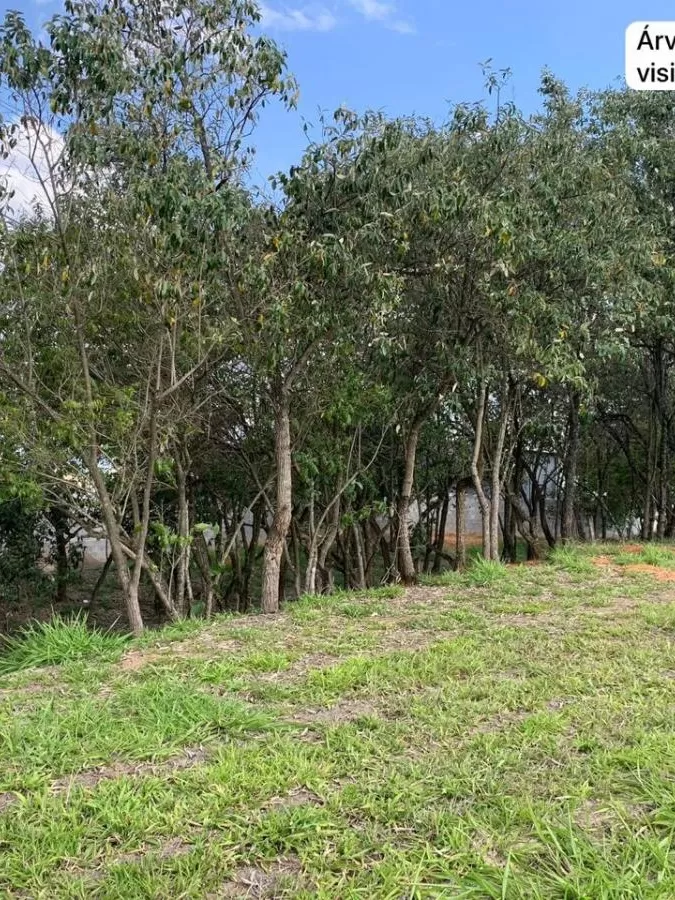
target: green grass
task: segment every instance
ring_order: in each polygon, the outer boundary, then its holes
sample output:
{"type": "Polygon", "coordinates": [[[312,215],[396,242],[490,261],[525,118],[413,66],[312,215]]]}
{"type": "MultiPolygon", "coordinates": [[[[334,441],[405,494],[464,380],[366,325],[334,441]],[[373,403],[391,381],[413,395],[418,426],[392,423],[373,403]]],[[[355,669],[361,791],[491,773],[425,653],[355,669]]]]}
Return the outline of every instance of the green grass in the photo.
{"type": "Polygon", "coordinates": [[[675,553],[673,549],[659,544],[645,544],[639,553],[621,553],[616,555],[615,560],[618,565],[644,564],[669,568],[675,568],[675,553]]]}
{"type": "Polygon", "coordinates": [[[568,547],[557,547],[550,552],[548,559],[549,563],[558,569],[575,575],[588,576],[593,573],[593,565],[584,549],[577,546],[568,547]]]}
{"type": "MultiPolygon", "coordinates": [[[[210,623],[174,627],[131,643],[133,667],[119,658],[124,645],[70,643],[58,670],[24,669],[0,678],[0,898],[196,898],[246,896],[252,881],[262,883],[258,895],[326,900],[366,898],[494,898],[498,900],[669,900],[675,896],[675,662],[672,648],[675,620],[672,585],[624,577],[620,547],[566,548],[538,568],[474,564],[468,570],[405,593],[396,589],[304,599],[287,605],[282,617],[223,616],[210,623]],[[590,561],[598,553],[612,556],[616,566],[598,567],[590,561]]],[[[21,664],[45,664],[44,638],[37,640],[21,664]]]]}
{"type": "Polygon", "coordinates": [[[85,615],[78,615],[69,619],[54,617],[50,622],[41,622],[28,625],[16,636],[2,638],[0,645],[0,676],[32,667],[55,665],[76,660],[97,659],[102,662],[117,658],[121,655],[127,639],[124,635],[88,628],[85,615]]]}
{"type": "Polygon", "coordinates": [[[421,584],[429,586],[455,586],[488,587],[498,584],[502,586],[510,585],[517,577],[517,568],[506,565],[498,561],[487,560],[480,556],[470,558],[468,568],[462,572],[449,570],[437,575],[423,575],[420,580],[421,584]]]}
{"type": "Polygon", "coordinates": [[[465,576],[465,581],[468,585],[478,587],[485,587],[497,585],[502,585],[511,580],[512,570],[506,566],[499,562],[477,558],[469,568],[465,576]]]}

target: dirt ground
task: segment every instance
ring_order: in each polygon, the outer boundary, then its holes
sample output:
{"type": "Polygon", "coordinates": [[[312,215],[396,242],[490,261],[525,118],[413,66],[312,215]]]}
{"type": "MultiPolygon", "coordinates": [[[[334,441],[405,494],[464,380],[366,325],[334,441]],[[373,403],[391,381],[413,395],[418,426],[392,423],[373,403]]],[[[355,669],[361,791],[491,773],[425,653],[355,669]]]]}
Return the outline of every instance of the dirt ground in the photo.
{"type": "MultiPolygon", "coordinates": [[[[49,599],[37,604],[33,601],[4,601],[0,596],[0,633],[11,634],[30,621],[48,621],[55,615],[69,616],[86,612],[92,625],[105,630],[126,629],[126,621],[123,615],[123,604],[114,571],[109,571],[94,603],[90,602],[94,588],[103,570],[103,564],[97,560],[86,560],[79,571],[74,573],[68,587],[68,600],[62,604],[49,599]]],[[[163,624],[161,612],[156,609],[153,591],[141,588],[141,606],[144,620],[151,628],[163,624]]]]}

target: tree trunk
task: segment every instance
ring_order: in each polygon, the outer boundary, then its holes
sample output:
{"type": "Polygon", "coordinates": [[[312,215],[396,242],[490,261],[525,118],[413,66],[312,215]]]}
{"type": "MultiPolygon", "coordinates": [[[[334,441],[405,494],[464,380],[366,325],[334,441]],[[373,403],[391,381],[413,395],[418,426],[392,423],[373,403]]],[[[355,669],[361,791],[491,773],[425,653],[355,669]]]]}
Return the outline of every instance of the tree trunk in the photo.
{"type": "Polygon", "coordinates": [[[291,526],[291,539],[293,551],[294,584],[296,599],[303,595],[303,588],[301,568],[301,540],[298,527],[296,523],[292,521],[291,526]]]}
{"type": "Polygon", "coordinates": [[[649,432],[649,438],[647,460],[647,468],[645,489],[643,505],[642,539],[646,541],[651,540],[653,536],[653,489],[655,474],[655,426],[653,404],[650,409],[649,432]]]}
{"type": "Polygon", "coordinates": [[[531,466],[525,461],[525,467],[530,480],[532,495],[532,501],[534,508],[533,513],[538,510],[540,525],[547,543],[550,548],[555,548],[557,541],[556,537],[551,530],[548,519],[547,508],[547,487],[548,479],[546,479],[543,486],[539,484],[538,478],[539,466],[531,466]]]}
{"type": "Polygon", "coordinates": [[[490,503],[483,488],[481,471],[479,467],[483,448],[483,432],[487,401],[487,384],[482,382],[480,390],[476,421],[474,445],[471,467],[471,473],[481,513],[482,525],[482,542],[483,554],[487,560],[491,557],[491,549],[492,545],[490,529],[491,525],[491,510],[490,503]]]}
{"type": "Polygon", "coordinates": [[[508,385],[504,384],[501,400],[500,425],[497,443],[492,462],[490,508],[491,519],[490,524],[490,560],[499,561],[500,504],[501,500],[501,475],[506,437],[510,413],[510,401],[508,389],[508,385]]]}
{"type": "Polygon", "coordinates": [[[308,532],[309,542],[307,556],[307,561],[305,575],[305,582],[304,593],[313,596],[316,592],[317,569],[318,563],[318,548],[319,538],[315,522],[315,511],[314,484],[312,483],[310,490],[310,495],[308,507],[308,532]]]}
{"type": "Polygon", "coordinates": [[[447,485],[446,486],[441,507],[437,533],[436,537],[435,552],[432,568],[432,573],[439,573],[441,570],[447,528],[447,524],[450,502],[450,492],[447,485]]]}
{"type": "Polygon", "coordinates": [[[215,589],[213,575],[211,569],[211,561],[208,546],[205,535],[200,532],[195,535],[194,548],[194,556],[201,578],[204,594],[204,615],[207,620],[212,618],[213,610],[215,589]]]}
{"type": "Polygon", "coordinates": [[[143,488],[140,523],[134,540],[132,573],[129,579],[129,592],[132,605],[140,611],[139,598],[139,589],[142,572],[146,571],[155,589],[155,593],[171,620],[175,620],[179,617],[173,603],[173,599],[154,563],[147,557],[146,546],[150,524],[152,493],[155,477],[154,469],[158,450],[158,427],[155,392],[159,390],[161,371],[161,354],[157,366],[156,385],[150,396],[148,451],[145,480],[143,488]]]}
{"type": "Polygon", "coordinates": [[[464,570],[466,566],[466,544],[465,539],[466,517],[466,493],[467,483],[464,478],[458,482],[456,489],[456,520],[455,527],[456,549],[456,569],[460,571],[464,570]]]}
{"type": "Polygon", "coordinates": [[[113,561],[112,554],[108,554],[103,568],[95,584],[90,597],[88,601],[84,601],[86,605],[91,606],[94,604],[105,581],[113,561]]]}
{"type": "Polygon", "coordinates": [[[125,554],[124,546],[120,536],[118,520],[95,454],[92,450],[86,457],[87,468],[96,488],[101,508],[101,512],[107,536],[110,543],[111,553],[124,599],[127,616],[132,633],[137,637],[143,633],[143,622],[140,606],[137,585],[133,588],[129,574],[125,554]]]}
{"type": "Polygon", "coordinates": [[[58,507],[50,507],[49,516],[54,531],[55,549],[56,589],[56,602],[63,603],[67,601],[67,592],[69,571],[68,548],[68,519],[64,512],[58,507]]]}
{"type": "Polygon", "coordinates": [[[176,596],[175,604],[180,616],[186,616],[186,597],[189,563],[189,513],[187,495],[187,486],[185,470],[180,457],[180,450],[175,454],[178,517],[177,515],[178,549],[176,596]]]}
{"type": "Polygon", "coordinates": [[[658,499],[658,508],[657,537],[662,540],[666,534],[669,485],[668,460],[667,427],[664,415],[662,413],[660,427],[659,468],[658,499]]]}
{"type": "Polygon", "coordinates": [[[290,528],[292,508],[292,467],[290,421],[290,407],[288,395],[283,390],[275,408],[275,452],[277,476],[276,483],[276,499],[273,520],[265,544],[263,565],[261,606],[263,614],[276,614],[279,609],[281,565],[286,537],[290,528]]]}
{"type": "Polygon", "coordinates": [[[503,543],[503,560],[513,563],[517,563],[517,521],[513,506],[507,499],[504,504],[503,543]]]}
{"type": "Polygon", "coordinates": [[[365,569],[367,587],[373,587],[373,567],[379,546],[380,532],[374,524],[371,516],[371,518],[363,523],[363,536],[366,560],[366,571],[365,569]]]}
{"type": "Polygon", "coordinates": [[[264,508],[261,503],[257,503],[252,506],[253,516],[250,539],[246,540],[246,530],[242,523],[240,530],[244,552],[244,563],[242,569],[242,581],[240,587],[242,605],[245,610],[250,609],[250,585],[254,564],[259,555],[258,550],[263,522],[264,508]]]}
{"type": "Polygon", "coordinates": [[[513,554],[511,558],[512,562],[517,562],[517,546],[515,532],[516,527],[527,546],[527,561],[538,559],[538,553],[533,521],[531,512],[527,517],[524,513],[519,501],[519,496],[510,490],[506,498],[506,503],[510,506],[511,514],[512,527],[514,535],[512,542],[513,546],[513,554]]]}
{"type": "Polygon", "coordinates": [[[351,527],[355,554],[357,577],[357,589],[362,590],[366,589],[365,561],[365,557],[362,542],[362,535],[359,524],[354,522],[351,527]]]}
{"type": "Polygon", "coordinates": [[[561,539],[564,546],[575,534],[575,508],[578,461],[580,444],[580,421],[579,417],[580,401],[580,394],[576,391],[572,391],[570,395],[567,450],[564,465],[564,475],[565,487],[561,519],[561,539]]]}
{"type": "MultiPolygon", "coordinates": [[[[150,582],[154,590],[156,599],[160,607],[166,615],[169,621],[173,622],[178,621],[180,617],[172,600],[170,589],[165,580],[162,576],[160,570],[148,556],[144,553],[142,561],[142,568],[150,582]]],[[[139,600],[139,588],[132,579],[131,585],[137,601],[139,600]]],[[[132,551],[125,547],[125,553],[136,562],[137,558],[132,551]]]]}
{"type": "Polygon", "coordinates": [[[417,577],[411,548],[409,515],[414,478],[417,447],[421,430],[423,425],[423,419],[419,416],[413,423],[404,447],[404,474],[401,493],[398,503],[397,514],[397,545],[398,567],[401,580],[405,585],[415,584],[417,577]]]}
{"type": "Polygon", "coordinates": [[[322,583],[320,587],[323,592],[330,592],[332,589],[332,584],[333,580],[332,571],[327,564],[328,556],[334,545],[338,534],[340,522],[341,501],[338,497],[332,508],[327,532],[319,547],[318,560],[317,564],[322,583]]]}
{"type": "Polygon", "coordinates": [[[393,577],[393,563],[389,543],[385,534],[382,532],[380,540],[380,547],[387,580],[391,581],[393,577]]]}

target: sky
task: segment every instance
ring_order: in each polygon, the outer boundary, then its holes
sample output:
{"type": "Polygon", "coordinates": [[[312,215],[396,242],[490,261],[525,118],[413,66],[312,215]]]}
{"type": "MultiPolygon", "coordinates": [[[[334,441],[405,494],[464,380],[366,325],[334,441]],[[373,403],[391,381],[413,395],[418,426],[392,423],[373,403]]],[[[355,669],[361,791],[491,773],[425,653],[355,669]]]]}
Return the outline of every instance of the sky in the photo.
{"type": "MultiPolygon", "coordinates": [[[[512,76],[502,98],[513,101],[527,113],[539,106],[537,90],[541,70],[547,66],[572,87],[604,88],[624,76],[624,29],[635,20],[675,19],[675,3],[662,0],[569,0],[546,4],[536,0],[319,0],[258,0],[263,10],[263,28],[287,50],[289,68],[300,84],[299,109],[290,113],[275,107],[265,110],[254,139],[258,150],[251,177],[259,185],[270,175],[297,162],[308,140],[303,131],[304,122],[317,126],[321,110],[329,114],[342,104],[359,112],[372,108],[393,115],[419,114],[442,120],[450,104],[486,98],[480,63],[490,58],[495,69],[511,68],[512,76]]],[[[17,0],[1,6],[21,9],[32,26],[37,27],[60,7],[59,0],[17,0]]]]}

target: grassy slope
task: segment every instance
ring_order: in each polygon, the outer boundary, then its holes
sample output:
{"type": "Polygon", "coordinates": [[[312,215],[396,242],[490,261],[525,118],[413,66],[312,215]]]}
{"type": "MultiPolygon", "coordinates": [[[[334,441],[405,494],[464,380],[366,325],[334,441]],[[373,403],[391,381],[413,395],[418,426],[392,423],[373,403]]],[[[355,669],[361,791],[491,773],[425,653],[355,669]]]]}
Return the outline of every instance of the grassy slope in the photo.
{"type": "MultiPolygon", "coordinates": [[[[599,568],[579,551],[565,551],[551,565],[502,569],[487,566],[439,586],[301,601],[279,618],[222,618],[206,628],[190,624],[150,636],[116,660],[110,655],[0,678],[0,897],[87,898],[319,897],[326,898],[666,898],[675,898],[675,861],[671,847],[675,820],[675,585],[624,568],[635,557],[625,553],[599,568]]],[[[675,567],[675,553],[661,551],[658,558],[635,561],[675,567]]]]}

